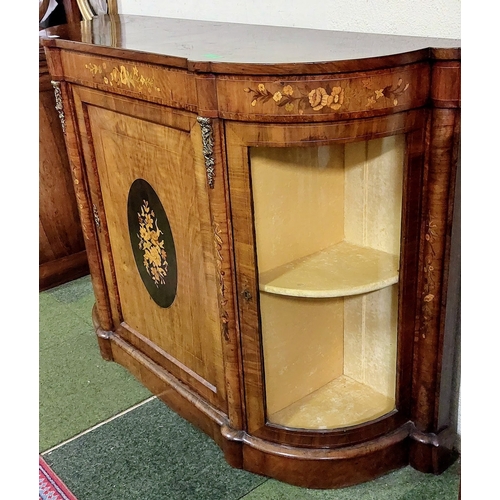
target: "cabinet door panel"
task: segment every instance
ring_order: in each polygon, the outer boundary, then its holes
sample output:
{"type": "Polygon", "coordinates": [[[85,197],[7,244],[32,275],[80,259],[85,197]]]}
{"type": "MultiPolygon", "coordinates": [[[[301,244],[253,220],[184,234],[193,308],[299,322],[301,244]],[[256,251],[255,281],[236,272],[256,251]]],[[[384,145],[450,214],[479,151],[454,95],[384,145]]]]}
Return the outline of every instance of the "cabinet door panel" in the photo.
{"type": "Polygon", "coordinates": [[[417,220],[420,208],[417,195],[424,164],[412,138],[416,135],[423,139],[424,115],[412,113],[386,118],[360,121],[350,126],[343,124],[322,126],[294,125],[282,131],[272,126],[226,124],[230,192],[235,240],[236,265],[248,426],[253,435],[278,442],[312,446],[319,434],[333,445],[379,435],[400,425],[409,415],[408,403],[401,395],[411,374],[411,350],[415,322],[407,320],[404,312],[414,307],[416,288],[413,279],[416,274],[415,262],[418,256],[418,226],[406,224],[408,220],[417,220]]]}
{"type": "Polygon", "coordinates": [[[219,317],[213,240],[211,231],[209,198],[203,161],[198,126],[194,117],[179,112],[169,121],[163,108],[161,114],[163,123],[153,123],[156,107],[125,99],[104,97],[97,92],[81,91],[80,122],[86,129],[86,161],[90,185],[101,199],[104,220],[109,238],[109,258],[116,283],[118,311],[114,313],[116,330],[122,335],[199,392],[210,401],[220,406],[225,399],[220,321],[219,317]],[[170,299],[164,303],[156,297],[165,286],[170,286],[170,299]],[[174,272],[177,276],[173,285],[168,282],[174,272]],[[93,163],[94,175],[89,167],[93,163]],[[148,189],[135,189],[139,185],[148,189]]]}

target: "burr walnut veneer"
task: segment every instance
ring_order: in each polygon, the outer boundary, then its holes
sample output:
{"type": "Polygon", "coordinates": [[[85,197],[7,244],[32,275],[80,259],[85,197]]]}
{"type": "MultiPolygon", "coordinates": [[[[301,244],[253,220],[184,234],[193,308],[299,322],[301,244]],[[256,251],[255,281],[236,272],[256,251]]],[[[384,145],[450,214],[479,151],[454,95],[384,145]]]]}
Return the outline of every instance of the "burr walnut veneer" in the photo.
{"type": "Polygon", "coordinates": [[[458,41],[126,16],[103,16],[87,22],[52,28],[41,33],[51,75],[62,97],[61,115],[96,299],[93,317],[102,356],[123,365],[173,409],[214,438],[231,465],[297,485],[316,488],[341,487],[365,481],[408,464],[423,472],[441,473],[455,457],[452,397],[455,330],[446,323],[451,237],[460,129],[460,50],[458,41]]]}

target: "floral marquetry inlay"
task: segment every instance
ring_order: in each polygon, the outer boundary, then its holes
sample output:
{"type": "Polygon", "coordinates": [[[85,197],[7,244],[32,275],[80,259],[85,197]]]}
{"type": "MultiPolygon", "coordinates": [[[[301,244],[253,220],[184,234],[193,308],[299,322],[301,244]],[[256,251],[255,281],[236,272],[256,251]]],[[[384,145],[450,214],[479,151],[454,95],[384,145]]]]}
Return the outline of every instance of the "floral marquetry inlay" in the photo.
{"type": "Polygon", "coordinates": [[[434,245],[438,236],[435,220],[430,213],[428,216],[425,238],[427,245],[427,250],[424,257],[424,276],[423,299],[423,306],[422,310],[423,314],[423,336],[425,339],[425,332],[428,324],[432,317],[433,306],[433,302],[435,298],[436,279],[435,274],[434,262],[436,255],[434,245]]]}
{"type": "Polygon", "coordinates": [[[161,238],[162,232],[158,227],[158,223],[154,211],[149,208],[148,200],[144,200],[139,214],[138,212],[139,230],[139,247],[143,252],[143,258],[144,266],[151,277],[156,286],[160,284],[165,284],[165,280],[168,270],[167,254],[164,247],[164,240],[161,238]]]}
{"type": "Polygon", "coordinates": [[[320,111],[337,112],[370,109],[383,101],[383,107],[398,105],[398,99],[409,89],[410,83],[403,83],[403,79],[399,78],[397,84],[389,84],[382,87],[377,87],[378,82],[370,78],[363,80],[362,85],[352,85],[349,80],[336,83],[323,83],[317,86],[309,84],[293,84],[280,82],[269,84],[259,83],[256,88],[246,87],[242,89],[251,96],[250,106],[255,107],[260,103],[265,104],[270,102],[290,113],[302,114],[313,111],[320,111]]]}
{"type": "Polygon", "coordinates": [[[123,65],[113,67],[111,70],[108,70],[106,63],[101,64],[89,63],[85,64],[85,68],[93,75],[102,75],[104,84],[111,86],[122,87],[127,87],[135,90],[139,92],[146,92],[150,93],[154,91],[160,92],[161,90],[155,83],[153,78],[147,77],[140,73],[139,69],[135,65],[129,70],[123,65]]]}
{"type": "Polygon", "coordinates": [[[140,277],[150,296],[161,307],[169,307],[175,299],[177,287],[177,263],[176,252],[171,227],[164,208],[158,195],[147,181],[139,178],[134,181],[130,187],[127,205],[127,214],[131,249],[140,277]]]}
{"type": "Polygon", "coordinates": [[[219,287],[220,315],[223,337],[224,335],[225,340],[229,340],[229,325],[228,314],[226,310],[228,300],[226,296],[225,273],[222,267],[223,259],[222,255],[223,241],[221,237],[221,231],[217,222],[213,219],[213,225],[215,249],[217,260],[217,271],[219,282],[219,287]]]}
{"type": "MultiPolygon", "coordinates": [[[[386,87],[377,89],[373,91],[372,95],[369,95],[366,105],[368,108],[371,107],[381,98],[389,99],[394,106],[398,105],[398,98],[404,93],[408,90],[410,83],[403,84],[403,79],[399,78],[396,86],[392,85],[387,85],[386,87]]],[[[373,84],[371,79],[363,80],[363,84],[366,89],[370,91],[372,88],[373,84]]]]}

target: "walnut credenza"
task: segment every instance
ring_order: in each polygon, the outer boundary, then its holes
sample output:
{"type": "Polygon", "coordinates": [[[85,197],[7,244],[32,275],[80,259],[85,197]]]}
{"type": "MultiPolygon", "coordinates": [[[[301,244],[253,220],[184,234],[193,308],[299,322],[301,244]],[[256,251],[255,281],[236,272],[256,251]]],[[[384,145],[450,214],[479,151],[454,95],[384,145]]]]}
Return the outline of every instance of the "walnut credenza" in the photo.
{"type": "Polygon", "coordinates": [[[170,407],[214,438],[231,465],[297,485],[318,488],[341,487],[362,482],[408,464],[421,471],[440,473],[453,461],[455,434],[452,406],[456,328],[446,323],[453,211],[460,132],[460,46],[454,41],[126,16],[102,16],[88,22],[51,29],[41,34],[52,77],[61,90],[66,141],[96,299],[93,317],[102,356],[123,365],[170,407]]]}

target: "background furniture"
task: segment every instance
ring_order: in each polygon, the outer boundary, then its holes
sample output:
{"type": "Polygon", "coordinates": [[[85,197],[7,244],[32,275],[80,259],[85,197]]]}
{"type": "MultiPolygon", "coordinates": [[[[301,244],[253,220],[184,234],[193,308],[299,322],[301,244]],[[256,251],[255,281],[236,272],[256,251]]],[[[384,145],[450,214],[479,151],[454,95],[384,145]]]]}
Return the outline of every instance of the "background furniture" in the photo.
{"type": "MultiPolygon", "coordinates": [[[[89,270],[81,226],[63,134],[61,122],[56,107],[61,103],[57,103],[43,48],[40,45],[39,52],[39,289],[44,290],[88,274],[89,270]]],[[[80,20],[76,2],[66,2],[60,12],[54,14],[58,20],[80,20]]],[[[44,17],[49,5],[48,1],[40,2],[39,21],[44,17]]]]}
{"type": "MultiPolygon", "coordinates": [[[[39,52],[39,289],[44,290],[83,276],[89,273],[87,257],[66,149],[57,108],[60,104],[56,99],[43,49],[40,45],[39,52]]],[[[39,27],[49,27],[69,23],[79,23],[82,18],[90,19],[93,14],[91,4],[86,0],[62,0],[53,12],[39,27]]],[[[43,19],[49,6],[49,0],[39,0],[39,23],[43,19]]],[[[116,12],[115,2],[110,3],[110,12],[116,12]]]]}
{"type": "Polygon", "coordinates": [[[56,102],[50,76],[48,72],[43,52],[40,52],[39,100],[39,289],[42,290],[53,287],[85,275],[89,272],[85,248],[69,165],[59,118],[56,109],[56,102]]]}
{"type": "Polygon", "coordinates": [[[451,407],[456,329],[447,325],[446,308],[455,185],[460,135],[460,42],[129,16],[99,16],[89,22],[42,34],[51,73],[61,89],[68,150],[96,298],[94,322],[103,358],[122,364],[171,407],[214,438],[232,465],[302,486],[321,488],[341,487],[364,481],[409,463],[420,471],[439,473],[453,461],[455,433],[451,407]]]}

